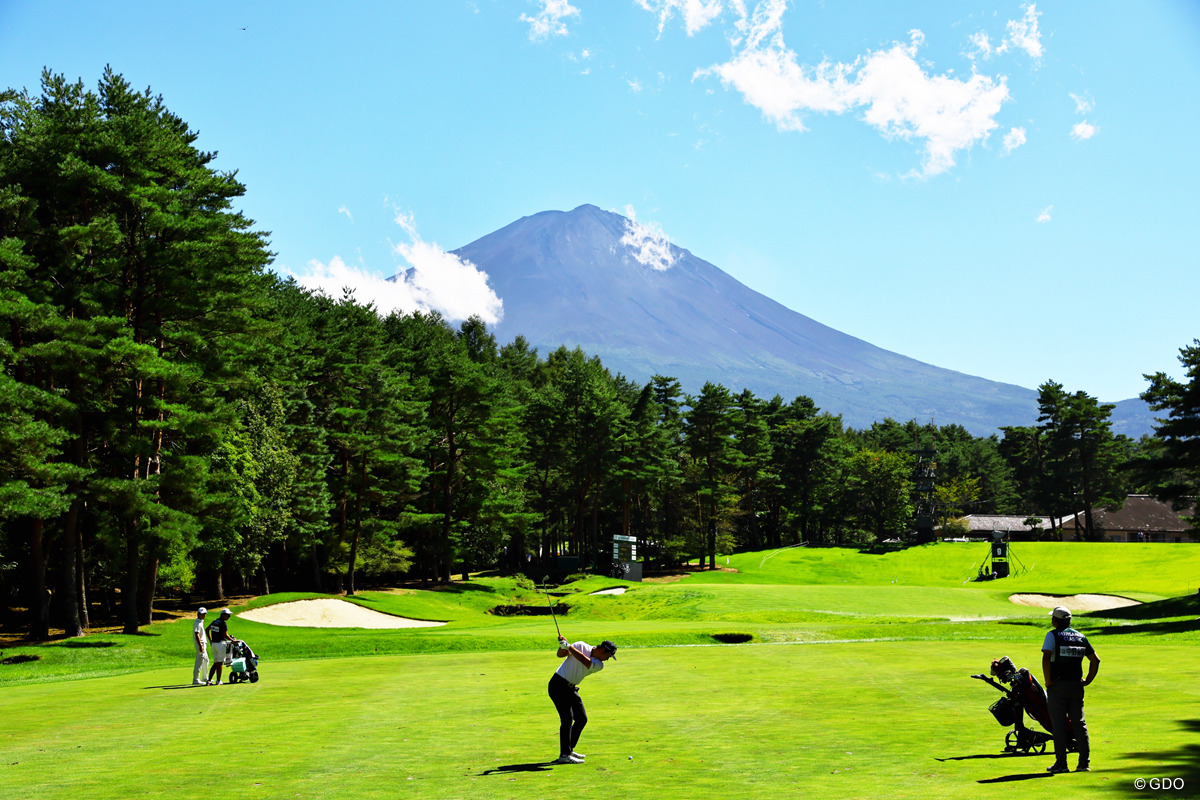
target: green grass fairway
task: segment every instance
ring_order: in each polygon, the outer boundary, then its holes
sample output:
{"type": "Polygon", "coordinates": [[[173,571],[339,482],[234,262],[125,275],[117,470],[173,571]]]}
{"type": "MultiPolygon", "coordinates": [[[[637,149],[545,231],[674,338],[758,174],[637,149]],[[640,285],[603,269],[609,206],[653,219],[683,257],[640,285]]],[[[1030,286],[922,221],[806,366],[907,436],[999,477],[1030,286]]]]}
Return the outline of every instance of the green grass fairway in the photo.
{"type": "MultiPolygon", "coordinates": [[[[962,576],[987,546],[941,545],[879,555],[826,548],[730,556],[735,572],[701,573],[673,583],[636,585],[595,577],[557,590],[571,611],[558,621],[571,639],[613,638],[622,646],[617,659],[581,687],[591,720],[579,746],[589,759],[578,767],[547,764],[557,753],[557,717],[545,689],[556,664],[554,623],[547,617],[504,617],[486,613],[496,605],[545,604],[545,595],[520,589],[512,579],[492,578],[435,589],[364,593],[353,601],[390,614],[445,621],[443,627],[393,630],[288,628],[234,619],[229,627],[262,655],[259,684],[191,688],[190,620],[154,624],[138,636],[107,635],[5,648],[5,655],[37,658],[0,666],[0,798],[157,798],[213,795],[254,798],[545,798],[600,791],[622,798],[1070,798],[1200,797],[1200,684],[1193,675],[1200,636],[1200,546],[1044,544],[1017,552],[1033,569],[1015,579],[963,585],[962,576]],[[1004,732],[987,710],[1000,693],[970,677],[1004,654],[1038,674],[1048,611],[1014,604],[1007,598],[1017,592],[1121,594],[1147,601],[1143,605],[1076,616],[1104,660],[1098,681],[1087,692],[1094,772],[1047,776],[1051,756],[1004,756],[1004,732]],[[1137,791],[1135,780],[1182,779],[1183,789],[1137,791]],[[717,644],[714,634],[750,636],[747,644],[717,644]],[[622,596],[590,594],[616,584],[628,588],[622,596]]],[[[315,596],[276,595],[254,600],[252,606],[315,596]]]]}
{"type": "Polygon", "coordinates": [[[22,721],[4,731],[0,797],[115,798],[221,795],[261,798],[547,798],[597,784],[616,797],[753,798],[796,797],[971,798],[1133,796],[1133,780],[1171,774],[1194,782],[1200,688],[1194,680],[1179,681],[1179,666],[1194,658],[1194,648],[1163,645],[1149,664],[1143,646],[1123,644],[1104,646],[1104,676],[1089,693],[1095,772],[1043,778],[1048,756],[1000,757],[1004,732],[986,710],[998,692],[966,676],[983,668],[991,657],[1017,651],[962,643],[845,643],[628,649],[582,687],[591,720],[579,747],[589,759],[581,766],[547,766],[556,753],[556,718],[544,686],[557,661],[550,652],[430,655],[293,662],[265,667],[257,685],[175,689],[178,670],[5,689],[5,717],[22,721]]]}
{"type": "MultiPolygon", "coordinates": [[[[1013,577],[1003,580],[1004,588],[1012,592],[1040,592],[1070,594],[1099,591],[1118,595],[1134,592],[1171,596],[1194,594],[1200,586],[1200,544],[1133,544],[1125,548],[1108,543],[1017,542],[1011,545],[1013,577]]],[[[988,555],[987,543],[940,543],[875,554],[863,553],[851,548],[798,548],[728,556],[729,565],[739,572],[700,573],[690,580],[709,583],[830,584],[876,585],[959,586],[974,577],[988,555]]],[[[966,585],[993,588],[999,584],[973,582],[966,585]]]]}

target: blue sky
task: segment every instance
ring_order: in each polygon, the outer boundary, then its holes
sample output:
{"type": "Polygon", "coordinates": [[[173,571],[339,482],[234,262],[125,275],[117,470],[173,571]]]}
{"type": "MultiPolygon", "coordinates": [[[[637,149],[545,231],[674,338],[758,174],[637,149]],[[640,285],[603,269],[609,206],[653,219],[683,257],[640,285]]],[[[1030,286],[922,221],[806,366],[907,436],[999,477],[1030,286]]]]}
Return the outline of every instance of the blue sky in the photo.
{"type": "Polygon", "coordinates": [[[408,2],[86,3],[0,2],[0,83],[36,91],[43,66],[94,86],[106,64],[163,98],[249,188],[241,207],[271,239],[276,269],[318,286],[354,282],[361,298],[389,308],[435,307],[453,318],[504,313],[482,274],[446,253],[525,215],[589,203],[625,214],[789,307],[846,333],[932,364],[1032,388],[1050,378],[1110,401],[1142,392],[1145,372],[1179,373],[1177,351],[1200,335],[1200,4],[1189,2],[890,2],[886,0],[412,0],[408,2]],[[387,294],[377,279],[413,267],[414,281],[387,294]]]}

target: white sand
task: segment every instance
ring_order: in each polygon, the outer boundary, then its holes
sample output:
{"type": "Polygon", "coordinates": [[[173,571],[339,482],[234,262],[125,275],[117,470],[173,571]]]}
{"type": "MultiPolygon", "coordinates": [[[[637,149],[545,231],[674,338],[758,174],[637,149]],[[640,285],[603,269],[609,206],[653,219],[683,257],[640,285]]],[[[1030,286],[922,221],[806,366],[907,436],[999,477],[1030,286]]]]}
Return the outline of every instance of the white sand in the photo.
{"type": "Polygon", "coordinates": [[[609,589],[601,590],[590,593],[593,595],[618,595],[626,593],[626,587],[615,587],[609,589]]]}
{"type": "Polygon", "coordinates": [[[1042,594],[1012,594],[1009,599],[1016,604],[1035,607],[1050,608],[1062,605],[1073,612],[1097,611],[1139,605],[1139,601],[1117,596],[1094,594],[1083,594],[1066,596],[1042,594]]]}
{"type": "Polygon", "coordinates": [[[239,618],[272,625],[301,627],[386,629],[443,626],[446,622],[417,620],[382,613],[337,599],[328,598],[296,601],[271,605],[242,612],[239,618]]]}

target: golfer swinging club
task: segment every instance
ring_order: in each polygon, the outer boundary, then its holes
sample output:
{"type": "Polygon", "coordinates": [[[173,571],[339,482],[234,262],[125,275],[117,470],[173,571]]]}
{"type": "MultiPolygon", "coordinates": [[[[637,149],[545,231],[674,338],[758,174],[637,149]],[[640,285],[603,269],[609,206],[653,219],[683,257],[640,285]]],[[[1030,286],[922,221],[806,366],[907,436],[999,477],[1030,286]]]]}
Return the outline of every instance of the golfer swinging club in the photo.
{"type": "Polygon", "coordinates": [[[609,639],[594,648],[581,640],[571,645],[560,635],[557,657],[564,659],[548,683],[548,692],[560,717],[560,757],[553,763],[566,764],[582,764],[585,757],[574,749],[587,722],[587,716],[577,686],[587,676],[602,669],[606,660],[615,657],[617,646],[609,639]]]}

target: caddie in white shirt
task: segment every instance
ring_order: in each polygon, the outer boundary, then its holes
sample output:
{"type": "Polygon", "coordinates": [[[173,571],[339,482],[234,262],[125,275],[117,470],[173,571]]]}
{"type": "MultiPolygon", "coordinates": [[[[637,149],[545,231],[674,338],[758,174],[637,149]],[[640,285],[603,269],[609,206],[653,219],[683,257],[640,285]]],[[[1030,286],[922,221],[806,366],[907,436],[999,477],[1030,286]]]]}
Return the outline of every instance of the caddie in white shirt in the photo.
{"type": "Polygon", "coordinates": [[[204,622],[207,611],[205,607],[200,607],[197,612],[197,616],[193,628],[193,640],[196,651],[193,678],[193,685],[209,685],[207,675],[209,668],[209,660],[204,622]]]}
{"type": "Polygon", "coordinates": [[[564,659],[550,680],[548,687],[548,693],[560,716],[560,757],[553,763],[572,764],[582,763],[585,757],[574,749],[587,722],[587,716],[579,693],[578,684],[586,677],[603,669],[605,660],[615,657],[617,646],[608,639],[593,648],[582,640],[570,645],[565,638],[560,637],[557,656],[564,659]]]}

